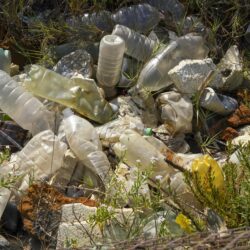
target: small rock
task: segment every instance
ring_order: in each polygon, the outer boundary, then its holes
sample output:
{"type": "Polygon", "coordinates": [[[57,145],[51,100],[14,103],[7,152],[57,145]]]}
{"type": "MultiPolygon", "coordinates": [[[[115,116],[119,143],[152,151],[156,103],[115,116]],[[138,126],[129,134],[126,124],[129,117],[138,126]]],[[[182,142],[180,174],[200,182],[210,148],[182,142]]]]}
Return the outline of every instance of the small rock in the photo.
{"type": "MultiPolygon", "coordinates": [[[[202,86],[206,78],[211,71],[216,71],[216,67],[211,58],[202,60],[191,60],[189,59],[183,60],[176,66],[170,70],[168,74],[178,89],[181,93],[191,95],[208,86],[202,86]]],[[[222,75],[216,73],[209,85],[219,89],[222,85],[222,75]]]]}
{"type": "Polygon", "coordinates": [[[84,50],[80,49],[79,49],[61,58],[61,60],[54,66],[53,70],[58,73],[68,78],[77,77],[87,78],[91,78],[93,73],[92,62],[92,58],[90,54],[84,50]]]}
{"type": "Polygon", "coordinates": [[[228,118],[228,121],[229,125],[235,128],[236,128],[242,125],[250,124],[250,109],[246,106],[242,104],[243,105],[240,105],[238,109],[228,118]]]}
{"type": "Polygon", "coordinates": [[[247,145],[249,143],[250,139],[250,135],[249,134],[245,134],[240,136],[239,136],[233,139],[232,142],[233,145],[239,145],[237,146],[242,145],[247,145]]]}
{"type": "Polygon", "coordinates": [[[218,66],[219,69],[221,73],[223,81],[223,85],[221,87],[222,90],[227,91],[231,91],[236,89],[242,84],[243,80],[243,72],[242,74],[243,69],[243,65],[240,56],[238,48],[236,45],[230,47],[224,56],[221,60],[218,66]]]}
{"type": "Polygon", "coordinates": [[[234,129],[230,127],[227,127],[222,133],[221,138],[222,140],[227,141],[231,140],[239,135],[239,133],[234,129]]]}

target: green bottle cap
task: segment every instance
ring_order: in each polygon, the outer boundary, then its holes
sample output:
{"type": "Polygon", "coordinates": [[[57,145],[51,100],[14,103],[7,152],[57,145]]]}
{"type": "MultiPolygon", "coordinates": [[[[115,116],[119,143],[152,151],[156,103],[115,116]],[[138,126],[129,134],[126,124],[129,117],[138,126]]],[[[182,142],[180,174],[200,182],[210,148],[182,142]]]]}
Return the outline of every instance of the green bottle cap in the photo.
{"type": "Polygon", "coordinates": [[[145,128],[144,130],[144,134],[147,136],[151,136],[153,133],[152,128],[145,128]]]}

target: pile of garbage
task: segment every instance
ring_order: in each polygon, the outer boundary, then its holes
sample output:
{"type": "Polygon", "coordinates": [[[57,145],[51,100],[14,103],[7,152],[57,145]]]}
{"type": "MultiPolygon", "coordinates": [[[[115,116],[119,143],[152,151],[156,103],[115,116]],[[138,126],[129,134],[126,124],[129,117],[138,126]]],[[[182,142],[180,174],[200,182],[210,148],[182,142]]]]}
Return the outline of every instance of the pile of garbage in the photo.
{"type": "MultiPolygon", "coordinates": [[[[12,153],[9,160],[4,160],[1,166],[0,212],[5,230],[16,232],[18,225],[9,225],[9,207],[16,205],[25,230],[34,237],[59,249],[74,247],[80,248],[134,237],[124,229],[133,228],[138,221],[138,214],[147,219],[137,236],[156,237],[163,227],[171,235],[181,235],[199,230],[226,230],[223,218],[203,205],[187,181],[188,176],[198,178],[203,191],[211,195],[215,190],[218,197],[223,197],[226,187],[222,167],[226,160],[225,145],[230,139],[233,145],[247,144],[249,140],[250,109],[245,101],[250,93],[239,89],[249,89],[249,81],[243,77],[243,63],[237,45],[231,46],[220,61],[215,63],[209,56],[210,47],[206,40],[210,31],[194,16],[184,16],[185,10],[182,4],[177,1],[148,1],[144,3],[123,8],[116,12],[103,11],[66,19],[67,24],[86,35],[85,28],[94,26],[103,32],[99,43],[83,48],[74,48],[70,51],[59,46],[55,51],[59,60],[51,69],[37,64],[30,65],[18,73],[16,65],[11,64],[11,56],[8,50],[0,49],[0,108],[7,118],[2,118],[0,134],[1,147],[6,144],[12,153]],[[151,202],[157,189],[159,193],[161,207],[154,210],[144,207],[139,211],[130,195],[135,192],[137,196],[151,202]],[[182,24],[181,37],[170,30],[164,30],[160,22],[168,21],[167,13],[171,13],[172,22],[182,24]],[[214,217],[202,228],[191,218],[205,214],[214,217]],[[209,144],[204,137],[215,138],[209,144]]],[[[240,164],[239,154],[237,150],[228,157],[236,164],[240,164]]],[[[249,41],[249,27],[245,39],[249,41]]]]}

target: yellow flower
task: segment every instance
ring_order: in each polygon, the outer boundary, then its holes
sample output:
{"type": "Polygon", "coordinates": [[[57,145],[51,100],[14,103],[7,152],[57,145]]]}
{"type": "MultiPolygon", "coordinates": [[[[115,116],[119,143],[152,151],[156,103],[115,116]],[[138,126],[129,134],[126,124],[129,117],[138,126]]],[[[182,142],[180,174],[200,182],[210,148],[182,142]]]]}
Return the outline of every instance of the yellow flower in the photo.
{"type": "Polygon", "coordinates": [[[192,164],[191,169],[192,167],[192,173],[194,174],[196,173],[199,180],[201,182],[202,188],[208,192],[212,192],[212,186],[217,189],[220,193],[223,193],[224,187],[224,180],[223,173],[217,162],[210,156],[209,155],[205,155],[203,156],[198,158],[193,161],[192,164]],[[211,178],[209,181],[209,177],[211,178]]]}
{"type": "Polygon", "coordinates": [[[188,233],[192,233],[194,231],[192,225],[191,220],[181,213],[179,213],[175,220],[175,221],[184,231],[188,233]]]}

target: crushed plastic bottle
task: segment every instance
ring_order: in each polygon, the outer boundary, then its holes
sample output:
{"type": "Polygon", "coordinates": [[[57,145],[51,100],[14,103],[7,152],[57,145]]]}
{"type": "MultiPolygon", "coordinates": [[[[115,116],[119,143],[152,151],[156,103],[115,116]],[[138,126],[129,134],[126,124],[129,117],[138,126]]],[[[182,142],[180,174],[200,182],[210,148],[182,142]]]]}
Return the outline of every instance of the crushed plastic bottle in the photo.
{"type": "Polygon", "coordinates": [[[66,109],[63,113],[64,113],[64,119],[63,121],[64,125],[64,129],[66,136],[68,142],[71,149],[80,161],[87,167],[94,172],[100,177],[104,184],[107,182],[109,175],[108,175],[111,168],[107,157],[101,148],[101,144],[98,136],[94,127],[86,120],[73,114],[70,109],[66,109]]]}
{"type": "Polygon", "coordinates": [[[129,29],[129,28],[122,25],[116,25],[112,33],[114,35],[120,36],[125,42],[126,48],[126,54],[140,61],[146,61],[152,54],[155,47],[157,43],[153,40],[152,40],[145,36],[138,33],[133,30],[129,29]]]}
{"type": "Polygon", "coordinates": [[[124,54],[125,50],[125,44],[124,40],[120,37],[115,35],[107,35],[102,38],[100,45],[100,49],[98,63],[97,72],[97,76],[96,76],[98,81],[101,86],[112,88],[113,87],[117,84],[120,78],[123,59],[124,54]]]}
{"type": "Polygon", "coordinates": [[[209,49],[205,46],[203,38],[201,36],[197,36],[190,34],[184,36],[179,38],[175,41],[172,41],[164,50],[159,52],[145,65],[140,74],[138,80],[136,88],[145,88],[149,91],[157,91],[163,88],[170,86],[172,83],[172,81],[168,75],[168,72],[182,60],[187,59],[204,59],[207,55],[209,49]]]}
{"type": "Polygon", "coordinates": [[[96,128],[97,133],[98,133],[103,145],[108,146],[113,143],[119,142],[119,138],[122,133],[127,129],[133,129],[142,134],[144,127],[144,125],[139,117],[132,117],[127,115],[123,117],[122,117],[110,122],[96,128]]]}
{"type": "Polygon", "coordinates": [[[158,108],[159,106],[160,112],[160,117],[168,131],[172,134],[177,134],[188,133],[192,131],[193,108],[192,102],[191,101],[188,97],[184,96],[183,96],[179,93],[174,91],[170,91],[170,92],[161,93],[157,98],[158,108]]]}
{"type": "Polygon", "coordinates": [[[9,74],[10,74],[11,56],[11,54],[9,50],[5,50],[1,48],[0,49],[0,70],[2,70],[9,74]]]}
{"type": "Polygon", "coordinates": [[[112,20],[117,24],[123,25],[141,33],[146,33],[152,29],[159,23],[160,19],[160,14],[157,9],[148,4],[137,4],[139,5],[134,5],[129,7],[125,7],[118,10],[116,13],[112,14],[112,20]]]}
{"type": "Polygon", "coordinates": [[[166,177],[172,175],[176,173],[175,169],[168,165],[165,161],[164,155],[160,153],[160,152],[138,133],[132,130],[126,130],[120,137],[120,143],[116,143],[113,148],[116,155],[123,161],[130,166],[135,166],[142,171],[148,171],[152,170],[152,174],[151,177],[155,179],[157,175],[158,176],[166,177]]]}
{"type": "Polygon", "coordinates": [[[108,102],[104,99],[95,83],[93,79],[82,79],[80,78],[68,79],[52,71],[38,65],[33,65],[28,73],[30,79],[25,79],[25,85],[27,89],[36,95],[61,104],[74,109],[81,114],[89,118],[90,119],[100,123],[105,123],[109,121],[114,114],[112,109],[108,102]]]}
{"type": "Polygon", "coordinates": [[[34,135],[44,130],[50,129],[54,131],[55,116],[53,112],[48,111],[44,105],[36,98],[34,97],[15,81],[5,72],[0,70],[0,107],[2,111],[9,115],[12,119],[24,129],[28,130],[34,135]]]}

